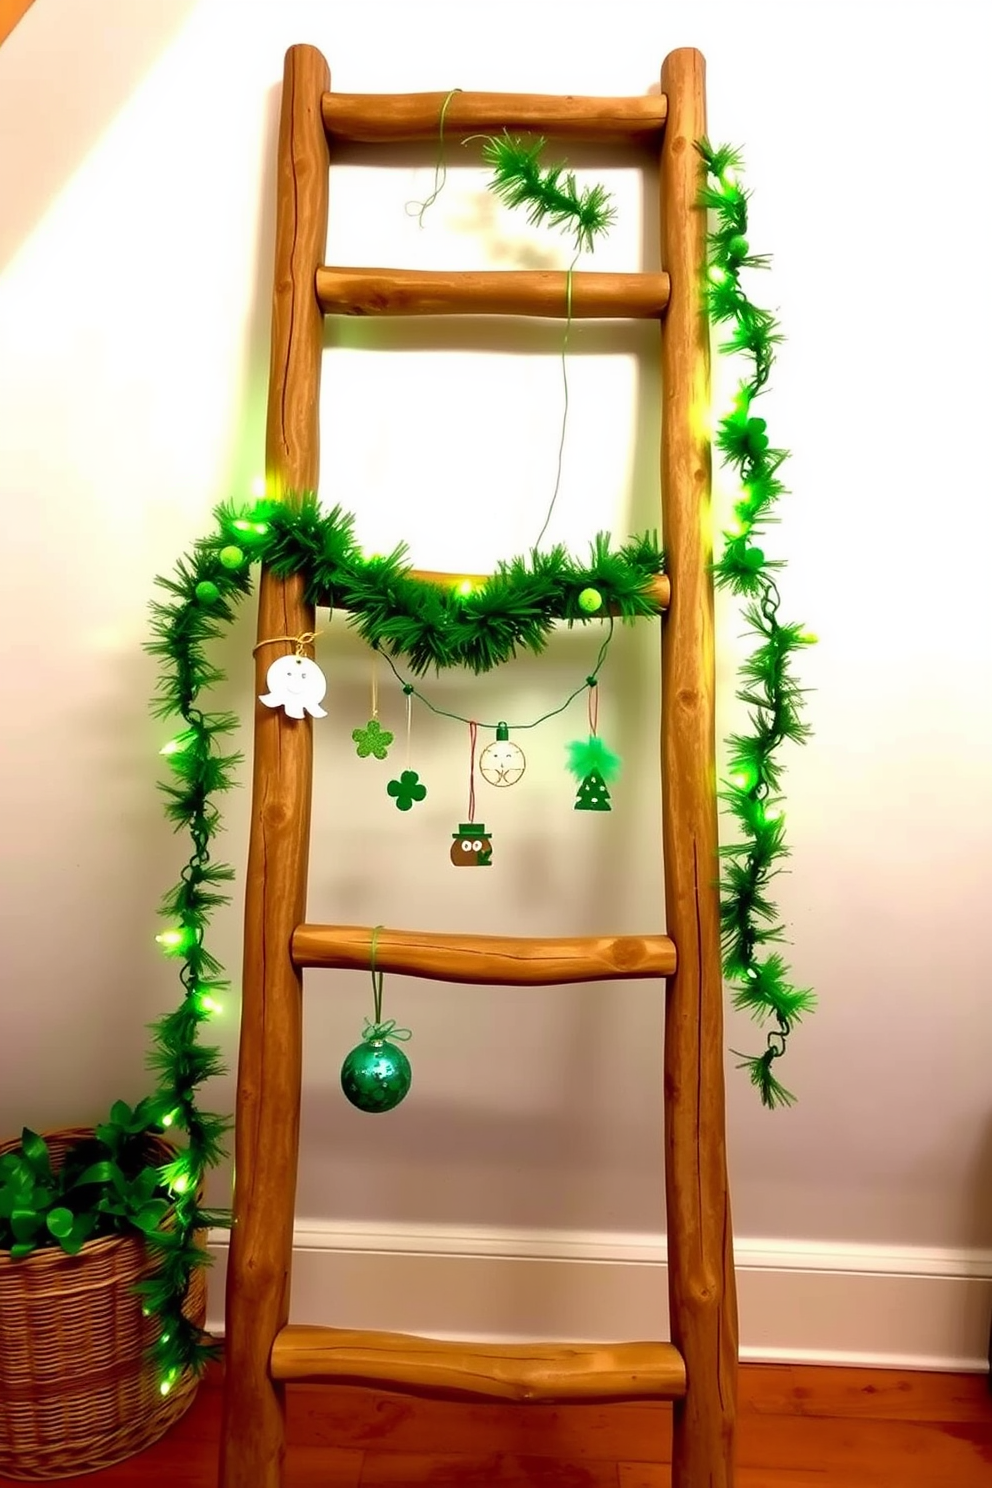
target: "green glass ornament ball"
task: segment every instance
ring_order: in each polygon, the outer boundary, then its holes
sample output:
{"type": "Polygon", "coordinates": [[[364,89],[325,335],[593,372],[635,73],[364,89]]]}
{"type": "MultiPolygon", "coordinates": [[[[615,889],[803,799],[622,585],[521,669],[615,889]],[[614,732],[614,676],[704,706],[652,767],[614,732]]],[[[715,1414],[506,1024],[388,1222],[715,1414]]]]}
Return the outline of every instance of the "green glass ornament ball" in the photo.
{"type": "Polygon", "coordinates": [[[592,587],[587,587],[581,591],[578,597],[579,607],[586,613],[595,613],[602,607],[603,601],[602,596],[598,590],[592,587]]]}
{"type": "Polygon", "coordinates": [[[197,584],[195,590],[195,596],[201,603],[210,604],[214,602],[220,597],[220,591],[218,586],[211,581],[205,580],[197,584]]]}
{"type": "Polygon", "coordinates": [[[218,556],[222,565],[227,569],[234,570],[240,567],[244,561],[245,555],[242,549],[235,545],[228,545],[221,549],[218,556]]]}
{"type": "Polygon", "coordinates": [[[412,1077],[411,1066],[404,1051],[388,1040],[374,1039],[360,1044],[349,1052],[343,1063],[341,1071],[341,1083],[343,1091],[350,1103],[360,1110],[371,1113],[383,1112],[393,1109],[404,1099],[410,1088],[412,1077]]]}

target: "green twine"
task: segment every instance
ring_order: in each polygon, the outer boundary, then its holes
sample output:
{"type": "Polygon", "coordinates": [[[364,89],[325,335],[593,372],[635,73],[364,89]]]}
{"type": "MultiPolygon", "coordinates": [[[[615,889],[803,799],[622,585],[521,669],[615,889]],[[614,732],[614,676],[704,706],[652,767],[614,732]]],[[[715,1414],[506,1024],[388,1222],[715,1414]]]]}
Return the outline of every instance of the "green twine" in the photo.
{"type": "Polygon", "coordinates": [[[413,215],[411,208],[415,209],[419,225],[422,229],[424,225],[423,219],[426,212],[438,198],[446,182],[447,172],[444,132],[446,113],[454,96],[463,90],[457,88],[450,90],[443,102],[440,112],[438,142],[438,152],[435,164],[433,190],[425,201],[419,203],[412,201],[407,203],[407,213],[413,215]]]}
{"type": "Polygon", "coordinates": [[[398,1027],[395,1019],[382,1021],[382,997],[384,973],[378,969],[376,962],[378,937],[383,925],[375,925],[372,930],[370,944],[370,970],[373,990],[374,1008],[374,1021],[365,1020],[362,1036],[363,1042],[370,1042],[389,1039],[400,1041],[408,1041],[412,1036],[412,1030],[398,1027]]]}
{"type": "Polygon", "coordinates": [[[403,678],[388,653],[380,652],[407,696],[414,696],[436,715],[468,725],[474,723],[481,729],[495,729],[501,724],[505,724],[512,731],[530,730],[564,712],[578,696],[597,685],[599,673],[605,662],[613,636],[614,620],[610,615],[608,632],[600,647],[595,666],[580,686],[573,690],[561,705],[530,722],[522,724],[506,723],[505,718],[492,723],[466,717],[435,705],[411,683],[403,678]]]}

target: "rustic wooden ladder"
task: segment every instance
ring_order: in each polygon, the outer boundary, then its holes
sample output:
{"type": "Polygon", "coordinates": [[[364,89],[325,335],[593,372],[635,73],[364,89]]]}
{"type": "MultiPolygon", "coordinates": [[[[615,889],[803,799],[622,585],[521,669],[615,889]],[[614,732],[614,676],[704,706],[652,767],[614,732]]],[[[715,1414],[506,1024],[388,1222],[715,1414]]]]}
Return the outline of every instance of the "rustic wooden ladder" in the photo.
{"type": "MultiPolygon", "coordinates": [[[[665,1174],[672,1343],[480,1346],[288,1324],[301,1084],[303,968],[367,968],[371,928],[305,924],[312,772],[311,724],[257,705],[237,1102],[235,1212],[227,1284],[225,1407],[220,1478],[222,1488],[282,1488],[284,1394],[287,1381],[320,1380],[467,1399],[586,1401],[665,1399],[674,1401],[673,1488],[731,1488],[737,1354],[735,1285],[725,1149],[722,993],[717,892],[712,589],[709,574],[710,454],[704,419],[709,393],[708,332],[704,301],[705,215],[696,205],[701,173],[693,142],[705,133],[704,61],[697,51],[680,48],[663,63],[660,97],[614,99],[458,93],[446,112],[448,134],[530,129],[555,138],[656,141],[660,151],[662,274],[575,274],[573,314],[660,319],[663,386],[661,472],[667,575],[656,587],[663,614],[661,756],[667,935],[536,941],[385,931],[378,940],[377,963],[385,971],[476,983],[537,984],[648,975],[667,978],[664,1065],[665,1174]]],[[[267,438],[267,487],[289,499],[318,485],[318,410],[324,316],[329,313],[562,315],[565,275],[540,272],[438,273],[324,268],[330,141],[436,140],[443,95],[350,95],[331,92],[327,63],[313,47],[294,46],[286,56],[278,155],[277,224],[267,438]]],[[[265,569],[260,580],[258,638],[301,634],[315,625],[299,576],[284,581],[265,569]]],[[[273,656],[259,652],[256,693],[273,656]]]]}

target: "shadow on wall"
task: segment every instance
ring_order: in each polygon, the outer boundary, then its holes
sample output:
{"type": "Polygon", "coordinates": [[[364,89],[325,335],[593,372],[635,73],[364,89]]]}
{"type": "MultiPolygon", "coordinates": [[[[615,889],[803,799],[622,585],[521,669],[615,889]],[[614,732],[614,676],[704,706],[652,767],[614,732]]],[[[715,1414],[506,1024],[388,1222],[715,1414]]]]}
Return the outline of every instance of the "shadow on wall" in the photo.
{"type": "Polygon", "coordinates": [[[135,5],[134,0],[99,0],[99,4],[70,6],[55,0],[37,0],[7,41],[0,56],[0,139],[16,142],[0,154],[0,271],[10,261],[96,142],[185,23],[198,0],[172,0],[168,6],[135,5]]]}

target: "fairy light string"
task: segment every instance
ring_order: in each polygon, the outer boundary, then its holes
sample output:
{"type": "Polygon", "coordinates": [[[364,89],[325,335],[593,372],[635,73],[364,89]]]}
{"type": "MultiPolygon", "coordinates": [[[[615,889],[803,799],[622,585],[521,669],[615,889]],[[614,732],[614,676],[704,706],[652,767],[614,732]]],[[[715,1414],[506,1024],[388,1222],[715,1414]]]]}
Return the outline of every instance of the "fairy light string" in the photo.
{"type": "Polygon", "coordinates": [[[489,722],[474,720],[454,711],[445,709],[435,704],[421,691],[404,677],[387,654],[384,658],[406,697],[408,710],[414,697],[436,715],[476,728],[495,729],[504,722],[511,732],[530,730],[566,711],[573,701],[588,689],[595,690],[599,673],[605,663],[614,633],[614,622],[612,616],[608,618],[608,630],[600,646],[593,670],[580,685],[571,691],[562,704],[526,723],[508,723],[505,719],[489,722]]]}
{"type": "Polygon", "coordinates": [[[784,957],[770,946],[783,940],[784,930],[768,888],[786,854],[779,748],[787,741],[803,743],[811,731],[801,717],[803,694],[792,667],[793,656],[816,640],[799,625],[780,621],[780,595],[772,573],[782,567],[781,560],[769,560],[755,541],[775,519],[772,512],[785,487],[779,474],[788,452],[771,446],[765,420],[753,413],[753,405],[768,383],[781,334],[774,314],[753,304],[741,283],[741,270],[767,267],[767,256],[751,254],[748,238],[748,195],[740,184],[741,156],[737,150],[703,141],[696,144],[707,174],[700,201],[713,215],[708,240],[707,288],[711,319],[730,330],[719,350],[750,362],[750,370],[740,379],[730,411],[719,421],[715,443],[739,484],[732,525],[723,533],[720,554],[713,567],[715,585],[745,599],[744,618],[757,643],[740,668],[738,698],[749,707],[749,729],[728,739],[729,771],[721,795],[738,827],[738,841],[721,846],[721,922],[724,971],[736,1008],[745,1010],[760,1024],[775,1019],[761,1054],[737,1054],[767,1108],[791,1104],[795,1098],[778,1079],[773,1067],[785,1053],[794,1025],[816,1005],[813,992],[793,986],[784,957]]]}
{"type": "MultiPolygon", "coordinates": [[[[387,555],[366,556],[354,537],[354,518],[339,508],[324,512],[314,493],[295,493],[293,501],[224,504],[211,528],[158,584],[162,595],[153,605],[150,651],[161,667],[154,716],[171,722],[172,736],[162,744],[164,812],[190,846],[177,883],[163,898],[160,950],[178,966],[180,1005],[153,1025],[151,1061],[157,1090],[139,1106],[151,1130],[167,1130],[180,1141],[175,1158],[157,1173],[173,1204],[171,1226],[147,1237],[157,1267],[142,1284],[145,1309],[160,1322],[156,1351],[161,1389],[167,1393],[186,1369],[202,1370],[215,1347],[181,1312],[193,1270],[206,1261],[196,1233],[231,1219],[201,1204],[204,1175],[221,1158],[228,1120],[199,1108],[197,1089],[223,1070],[218,1049],[209,1042],[208,1024],[221,1013],[226,981],[205,940],[211,917],[227,900],[234,869],[214,857],[214,841],[221,828],[220,796],[233,785],[241,757],[227,746],[238,720],[232,713],[204,710],[200,698],[225,678],[208,654],[252,589],[252,568],[261,563],[279,579],[302,575],[305,600],[349,611],[349,622],[388,664],[403,687],[410,712],[414,696],[436,714],[484,728],[499,727],[437,706],[399,668],[417,678],[455,666],[483,675],[522,652],[542,653],[556,625],[610,618],[595,668],[560,706],[513,729],[531,729],[562,712],[587,689],[591,733],[596,733],[596,685],[615,624],[658,616],[653,584],[665,561],[654,534],[644,533],[614,547],[607,533],[597,535],[586,560],[574,559],[559,545],[501,563],[488,581],[456,590],[414,577],[402,545],[387,555]],[[596,615],[585,612],[579,596],[594,591],[601,601],[596,615]]],[[[737,1005],[775,1023],[764,1051],[743,1061],[767,1106],[792,1100],[773,1072],[798,1019],[813,1005],[812,993],[791,987],[783,958],[768,945],[782,937],[767,885],[785,850],[778,747],[806,736],[791,658],[812,638],[782,620],[773,564],[756,543],[783,488],[778,472],[786,453],[770,447],[764,423],[751,408],[768,379],[778,332],[773,315],[752,305],[740,285],[740,270],[763,264],[748,247],[746,196],[739,184],[736,152],[700,143],[708,179],[703,201],[714,213],[707,284],[713,320],[731,327],[724,349],[751,359],[751,367],[718,431],[717,445],[740,479],[740,494],[713,573],[717,585],[744,597],[757,646],[741,669],[741,696],[751,710],[751,731],[732,737],[725,798],[740,829],[740,841],[723,848],[722,917],[725,970],[737,1005]]],[[[506,139],[492,142],[489,163],[502,178],[501,197],[554,226],[571,221],[579,249],[610,221],[613,212],[601,187],[579,192],[570,173],[539,164],[540,147],[506,139]]],[[[384,1028],[375,936],[370,949],[376,1031],[384,1028]]],[[[571,278],[566,276],[566,317],[571,320],[571,278]]],[[[295,645],[316,637],[266,637],[295,645]]],[[[442,154],[434,185],[444,184],[442,154]]]]}

